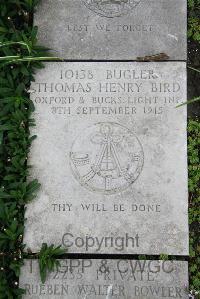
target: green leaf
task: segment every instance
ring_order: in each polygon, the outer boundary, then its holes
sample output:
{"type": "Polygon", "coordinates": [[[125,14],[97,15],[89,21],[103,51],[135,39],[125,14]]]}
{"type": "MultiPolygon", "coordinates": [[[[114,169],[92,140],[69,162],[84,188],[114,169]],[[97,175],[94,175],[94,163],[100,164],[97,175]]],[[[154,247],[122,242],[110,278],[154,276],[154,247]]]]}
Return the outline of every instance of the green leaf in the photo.
{"type": "Polygon", "coordinates": [[[39,254],[39,263],[40,275],[42,283],[45,283],[47,276],[48,273],[55,270],[60,264],[56,259],[57,258],[66,253],[66,249],[62,249],[61,246],[54,247],[54,245],[53,244],[48,247],[49,246],[45,243],[43,243],[39,254]]]}
{"type": "Polygon", "coordinates": [[[194,103],[195,102],[200,101],[200,96],[198,97],[196,97],[179,105],[176,106],[176,108],[182,107],[182,106],[194,103]]]}

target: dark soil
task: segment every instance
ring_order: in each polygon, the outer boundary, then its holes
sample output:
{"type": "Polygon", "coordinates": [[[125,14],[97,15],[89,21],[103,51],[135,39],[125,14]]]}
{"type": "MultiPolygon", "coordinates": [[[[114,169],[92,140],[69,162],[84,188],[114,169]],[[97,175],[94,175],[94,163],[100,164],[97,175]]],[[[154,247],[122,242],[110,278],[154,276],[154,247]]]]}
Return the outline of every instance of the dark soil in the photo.
{"type": "MultiPolygon", "coordinates": [[[[188,69],[188,100],[192,99],[192,98],[200,96],[200,73],[196,72],[192,70],[188,69]]],[[[188,66],[190,66],[200,70],[200,43],[199,43],[192,41],[188,41],[188,66]]],[[[198,102],[191,104],[188,105],[188,116],[193,118],[197,116],[200,116],[200,99],[198,102]]]]}

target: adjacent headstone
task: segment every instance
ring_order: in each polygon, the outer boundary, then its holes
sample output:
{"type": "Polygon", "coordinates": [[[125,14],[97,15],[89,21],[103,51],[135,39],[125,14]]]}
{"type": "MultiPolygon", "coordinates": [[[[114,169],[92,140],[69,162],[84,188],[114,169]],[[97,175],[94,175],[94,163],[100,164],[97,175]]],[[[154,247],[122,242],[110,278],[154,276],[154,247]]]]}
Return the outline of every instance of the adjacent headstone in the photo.
{"type": "Polygon", "coordinates": [[[42,0],[35,14],[35,23],[39,28],[39,41],[44,45],[52,49],[55,55],[66,59],[85,60],[89,59],[96,60],[134,60],[139,56],[154,55],[163,52],[169,56],[171,60],[186,60],[186,48],[187,16],[186,12],[187,0],[113,0],[62,0],[58,1],[52,0],[42,0]]]}
{"type": "Polygon", "coordinates": [[[36,81],[32,83],[31,91],[36,110],[34,115],[36,126],[31,133],[38,135],[33,144],[29,159],[32,169],[32,177],[38,179],[41,184],[41,189],[36,200],[27,205],[26,222],[25,242],[34,252],[40,249],[42,242],[61,244],[73,253],[100,253],[159,254],[188,255],[187,184],[186,107],[176,108],[176,106],[186,100],[186,64],[181,62],[149,63],[130,63],[120,62],[94,63],[72,62],[70,63],[46,63],[46,68],[37,72],[36,81]]]}
{"type": "Polygon", "coordinates": [[[106,260],[78,259],[76,260],[61,260],[61,267],[57,270],[49,274],[49,276],[45,284],[41,284],[38,266],[38,261],[34,260],[26,260],[20,279],[20,286],[26,290],[23,299],[47,298],[72,299],[81,299],[85,298],[92,299],[109,299],[114,298],[125,299],[132,298],[145,299],[178,298],[187,299],[188,295],[186,291],[188,284],[188,275],[187,262],[177,261],[157,261],[153,260],[149,261],[127,260],[106,260]]]}

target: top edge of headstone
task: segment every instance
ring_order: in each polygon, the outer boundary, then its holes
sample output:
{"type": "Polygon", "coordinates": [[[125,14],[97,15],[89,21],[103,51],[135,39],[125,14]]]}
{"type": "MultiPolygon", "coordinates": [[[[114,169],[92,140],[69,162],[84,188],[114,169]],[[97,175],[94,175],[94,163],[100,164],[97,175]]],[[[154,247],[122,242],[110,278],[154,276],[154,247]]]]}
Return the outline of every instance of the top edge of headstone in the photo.
{"type": "Polygon", "coordinates": [[[188,264],[184,261],[128,260],[115,260],[105,259],[101,260],[93,259],[69,259],[67,260],[60,260],[60,266],[52,272],[48,273],[47,280],[44,284],[40,284],[39,266],[37,260],[26,260],[22,269],[20,277],[20,287],[24,289],[25,293],[23,299],[48,298],[73,299],[92,298],[104,299],[113,298],[124,299],[131,298],[156,299],[163,298],[167,299],[176,298],[188,299],[188,264]]]}
{"type": "Polygon", "coordinates": [[[34,23],[39,27],[39,43],[51,49],[52,54],[67,60],[136,60],[141,57],[156,55],[157,60],[180,60],[182,61],[187,59],[187,5],[186,0],[148,0],[115,0],[66,0],[55,1],[53,0],[43,0],[38,6],[34,18],[34,23]]]}

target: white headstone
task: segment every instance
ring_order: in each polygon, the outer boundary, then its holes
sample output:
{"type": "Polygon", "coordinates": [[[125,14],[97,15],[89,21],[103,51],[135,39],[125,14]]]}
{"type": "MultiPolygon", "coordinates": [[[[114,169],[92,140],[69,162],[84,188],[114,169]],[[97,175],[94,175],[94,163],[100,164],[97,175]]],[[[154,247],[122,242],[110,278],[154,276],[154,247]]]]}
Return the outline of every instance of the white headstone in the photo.
{"type": "Polygon", "coordinates": [[[61,260],[61,267],[57,270],[49,274],[48,278],[45,284],[41,284],[38,263],[36,260],[26,260],[20,279],[20,287],[24,288],[26,292],[22,299],[56,298],[63,299],[109,299],[113,298],[126,299],[131,298],[146,299],[157,299],[166,298],[164,299],[176,298],[187,299],[188,297],[186,290],[188,283],[187,262],[177,261],[157,261],[153,260],[149,261],[123,260],[107,260],[78,259],[74,260],[61,260]]]}
{"type": "Polygon", "coordinates": [[[69,63],[46,63],[46,68],[37,72],[36,81],[31,86],[35,91],[31,96],[36,108],[35,113],[36,126],[31,133],[38,135],[30,152],[29,162],[33,167],[31,177],[40,179],[41,189],[36,199],[28,205],[26,214],[27,222],[24,242],[34,251],[39,250],[43,242],[66,246],[71,253],[100,253],[159,254],[188,255],[187,180],[187,161],[186,126],[187,122],[186,107],[176,108],[176,106],[186,100],[186,64],[181,62],[149,63],[108,62],[104,63],[71,62],[69,63]]]}
{"type": "Polygon", "coordinates": [[[171,60],[186,60],[187,46],[187,11],[187,0],[94,0],[42,0],[34,16],[35,23],[39,28],[39,39],[40,43],[52,49],[54,55],[68,59],[85,60],[89,59],[96,60],[134,60],[139,56],[154,55],[163,52],[169,56],[171,60]]]}

